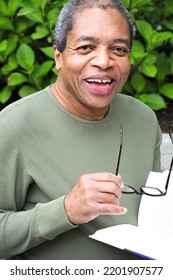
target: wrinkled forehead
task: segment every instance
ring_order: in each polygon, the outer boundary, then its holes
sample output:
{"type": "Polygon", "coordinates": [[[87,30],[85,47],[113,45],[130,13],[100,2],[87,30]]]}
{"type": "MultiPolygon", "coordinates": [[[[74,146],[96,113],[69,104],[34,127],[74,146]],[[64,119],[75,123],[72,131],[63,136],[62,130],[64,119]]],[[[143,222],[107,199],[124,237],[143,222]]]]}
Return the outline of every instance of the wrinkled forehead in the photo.
{"type": "MultiPolygon", "coordinates": [[[[99,12],[101,17],[102,14],[109,14],[107,15],[111,18],[112,17],[116,20],[118,14],[124,21],[125,21],[128,26],[128,24],[127,20],[124,16],[118,9],[114,8],[103,8],[99,7],[95,6],[97,7],[84,7],[77,9],[75,13],[74,12],[73,21],[73,28],[75,28],[75,24],[77,24],[77,22],[81,20],[82,17],[84,20],[87,15],[88,14],[93,15],[88,22],[88,23],[93,21],[91,20],[96,17],[99,12]]],[[[98,18],[97,17],[98,25],[101,21],[102,23],[102,17],[98,18]]]]}
{"type": "Polygon", "coordinates": [[[69,34],[70,35],[69,37],[75,36],[76,40],[80,40],[84,38],[91,37],[96,38],[103,37],[101,38],[112,37],[114,41],[117,38],[125,40],[130,44],[130,33],[128,24],[126,20],[123,16],[118,10],[109,8],[110,9],[90,8],[86,8],[82,10],[81,10],[76,13],[75,18],[73,24],[73,28],[69,34]]]}

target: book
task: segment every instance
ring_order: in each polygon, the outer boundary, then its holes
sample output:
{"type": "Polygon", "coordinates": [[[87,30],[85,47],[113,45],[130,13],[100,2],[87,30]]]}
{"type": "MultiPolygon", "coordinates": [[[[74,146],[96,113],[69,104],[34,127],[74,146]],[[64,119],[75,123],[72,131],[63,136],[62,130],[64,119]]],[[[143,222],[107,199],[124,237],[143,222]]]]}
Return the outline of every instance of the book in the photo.
{"type": "MultiPolygon", "coordinates": [[[[124,250],[126,250],[135,254],[140,255],[147,259],[151,259],[162,260],[168,258],[173,251],[173,172],[172,170],[167,193],[165,196],[157,197],[153,197],[145,195],[142,195],[138,215],[138,227],[130,224],[124,224],[113,226],[98,230],[94,234],[89,236],[91,238],[118,248],[124,250]]],[[[163,172],[150,172],[146,184],[146,186],[156,187],[164,191],[165,183],[167,178],[168,170],[163,172]]],[[[128,195],[137,195],[135,194],[125,194],[128,195]]]]}

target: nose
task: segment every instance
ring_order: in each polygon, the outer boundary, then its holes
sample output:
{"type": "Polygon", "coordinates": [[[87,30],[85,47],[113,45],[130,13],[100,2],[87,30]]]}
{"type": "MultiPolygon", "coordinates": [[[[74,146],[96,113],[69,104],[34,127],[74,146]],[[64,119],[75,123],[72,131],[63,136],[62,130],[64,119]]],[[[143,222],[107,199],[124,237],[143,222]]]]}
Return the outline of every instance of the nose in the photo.
{"type": "Polygon", "coordinates": [[[94,57],[91,59],[90,64],[92,66],[99,67],[99,68],[104,70],[112,66],[112,58],[111,58],[108,50],[102,50],[104,49],[95,51],[94,57]]]}

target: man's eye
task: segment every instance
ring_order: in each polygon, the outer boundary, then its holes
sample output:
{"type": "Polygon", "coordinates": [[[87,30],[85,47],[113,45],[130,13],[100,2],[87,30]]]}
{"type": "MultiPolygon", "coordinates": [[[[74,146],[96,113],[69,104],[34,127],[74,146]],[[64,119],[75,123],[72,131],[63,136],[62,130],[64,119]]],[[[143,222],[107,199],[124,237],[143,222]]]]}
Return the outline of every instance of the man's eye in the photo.
{"type": "Polygon", "coordinates": [[[112,52],[116,55],[121,57],[126,56],[129,54],[129,50],[127,48],[121,47],[113,47],[112,50],[112,52]]]}
{"type": "Polygon", "coordinates": [[[85,45],[83,46],[78,47],[78,49],[77,50],[82,53],[87,53],[93,50],[95,48],[89,45],[85,45]]]}

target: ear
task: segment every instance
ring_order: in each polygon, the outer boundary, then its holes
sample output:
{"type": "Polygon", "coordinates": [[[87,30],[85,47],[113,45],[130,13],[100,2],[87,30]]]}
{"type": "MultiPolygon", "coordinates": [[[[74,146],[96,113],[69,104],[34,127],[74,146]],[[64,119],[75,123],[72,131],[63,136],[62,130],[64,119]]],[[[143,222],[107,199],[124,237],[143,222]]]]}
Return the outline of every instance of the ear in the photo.
{"type": "Polygon", "coordinates": [[[55,65],[57,70],[59,71],[61,67],[61,53],[58,51],[56,46],[54,44],[53,48],[54,52],[55,65]]]}

